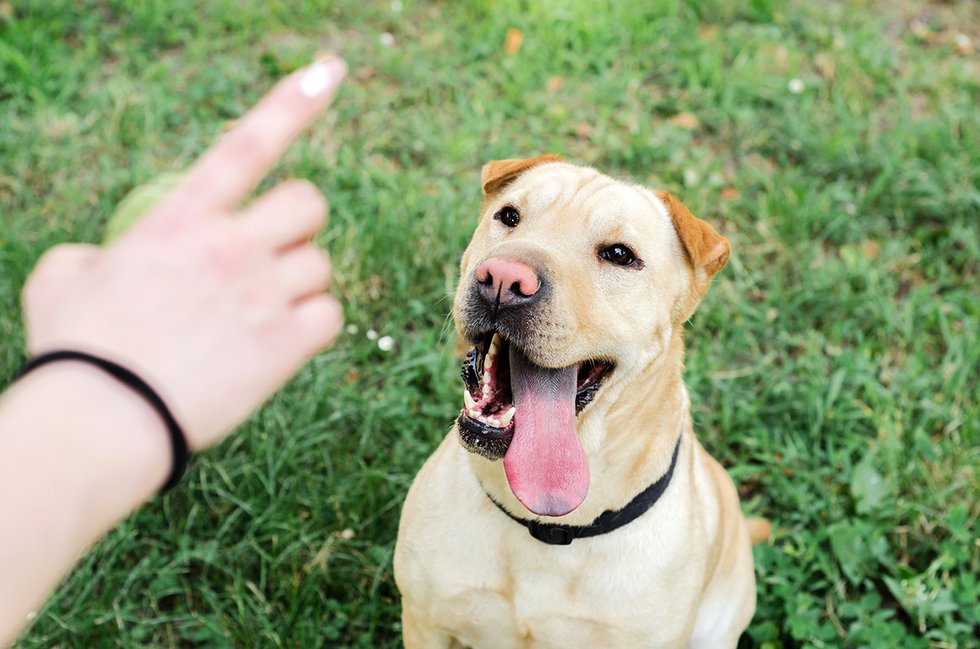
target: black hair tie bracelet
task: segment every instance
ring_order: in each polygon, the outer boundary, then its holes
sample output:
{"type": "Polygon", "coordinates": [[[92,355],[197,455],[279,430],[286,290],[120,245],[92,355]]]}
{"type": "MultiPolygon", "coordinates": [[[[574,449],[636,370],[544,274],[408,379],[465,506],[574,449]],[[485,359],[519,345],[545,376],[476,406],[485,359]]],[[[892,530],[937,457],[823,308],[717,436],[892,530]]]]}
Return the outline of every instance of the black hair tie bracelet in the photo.
{"type": "Polygon", "coordinates": [[[22,377],[37,368],[50,363],[64,360],[85,362],[104,371],[139,394],[153,407],[164,421],[170,440],[172,451],[172,467],[169,477],[160,490],[161,494],[170,490],[178,483],[185,472],[188,460],[188,448],[185,435],[176,420],[159,395],[141,378],[129,370],[108,360],[82,352],[70,350],[60,350],[42,354],[29,359],[18,374],[18,378],[22,377]]]}

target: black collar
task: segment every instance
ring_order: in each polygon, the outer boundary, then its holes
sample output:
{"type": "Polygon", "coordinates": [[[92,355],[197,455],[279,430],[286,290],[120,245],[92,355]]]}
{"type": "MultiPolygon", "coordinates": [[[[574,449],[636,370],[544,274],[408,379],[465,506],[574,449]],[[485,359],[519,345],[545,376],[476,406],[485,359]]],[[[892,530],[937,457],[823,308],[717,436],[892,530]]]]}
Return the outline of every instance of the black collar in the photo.
{"type": "Polygon", "coordinates": [[[543,523],[539,521],[520,518],[512,514],[488,494],[488,496],[495,505],[510,518],[527,528],[531,536],[544,543],[552,545],[568,545],[575,539],[602,535],[615,530],[631,522],[649,510],[660,498],[670,482],[678,457],[681,439],[677,440],[669,468],[664,475],[641,492],[621,509],[616,511],[606,510],[589,524],[584,526],[575,526],[543,523]]]}

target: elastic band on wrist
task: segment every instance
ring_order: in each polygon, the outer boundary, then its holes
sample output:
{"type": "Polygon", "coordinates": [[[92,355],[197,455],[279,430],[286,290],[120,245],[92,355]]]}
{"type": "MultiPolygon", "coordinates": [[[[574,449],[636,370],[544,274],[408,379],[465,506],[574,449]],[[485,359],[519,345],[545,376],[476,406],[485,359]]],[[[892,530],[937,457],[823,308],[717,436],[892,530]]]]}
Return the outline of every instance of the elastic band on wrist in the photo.
{"type": "Polygon", "coordinates": [[[71,350],[58,350],[39,355],[29,359],[18,374],[18,379],[41,366],[58,361],[80,361],[98,367],[137,393],[153,407],[164,421],[170,440],[172,451],[172,463],[170,475],[160,490],[161,494],[168,491],[178,484],[186,469],[188,458],[188,448],[185,435],[174,417],[160,396],[143,380],[131,371],[115,363],[99,357],[82,352],[71,350]]]}

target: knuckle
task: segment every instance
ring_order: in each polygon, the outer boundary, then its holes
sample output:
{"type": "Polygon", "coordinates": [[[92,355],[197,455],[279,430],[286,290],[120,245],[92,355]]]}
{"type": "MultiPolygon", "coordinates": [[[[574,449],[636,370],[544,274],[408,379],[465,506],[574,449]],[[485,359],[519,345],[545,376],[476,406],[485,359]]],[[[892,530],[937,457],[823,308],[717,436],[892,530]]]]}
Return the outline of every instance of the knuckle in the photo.
{"type": "Polygon", "coordinates": [[[326,199],[320,191],[311,181],[303,179],[299,179],[290,182],[289,190],[295,200],[309,210],[309,213],[321,219],[326,215],[328,207],[326,199]]]}
{"type": "Polygon", "coordinates": [[[342,310],[331,301],[325,301],[314,322],[315,343],[317,347],[322,347],[328,345],[335,339],[343,325],[343,315],[342,310]]]}
{"type": "Polygon", "coordinates": [[[316,186],[308,180],[304,179],[287,180],[284,184],[283,189],[290,201],[302,206],[309,214],[326,214],[327,208],[327,200],[316,186]]]}
{"type": "Polygon", "coordinates": [[[305,246],[304,252],[309,270],[314,276],[325,279],[330,277],[331,272],[331,267],[329,259],[326,253],[322,250],[313,246],[305,246]]]}

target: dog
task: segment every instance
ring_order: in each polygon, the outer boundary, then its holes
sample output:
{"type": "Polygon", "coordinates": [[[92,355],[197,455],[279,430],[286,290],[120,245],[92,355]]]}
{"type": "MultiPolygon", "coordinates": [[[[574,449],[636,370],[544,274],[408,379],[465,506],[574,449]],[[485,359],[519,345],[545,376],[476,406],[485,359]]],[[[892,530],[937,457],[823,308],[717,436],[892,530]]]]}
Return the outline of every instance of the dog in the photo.
{"type": "Polygon", "coordinates": [[[482,170],[483,202],[479,224],[464,254],[453,309],[459,339],[474,346],[463,363],[463,408],[452,430],[416,476],[404,503],[394,558],[395,579],[402,596],[402,632],[406,649],[673,648],[716,649],[734,646],[755,611],[755,583],[751,545],[770,534],[768,522],[745,520],[733,481],[693,436],[688,393],[682,381],[683,326],[730,255],[730,242],[671,195],[616,180],[552,154],[528,159],[491,161],[482,170]]]}

